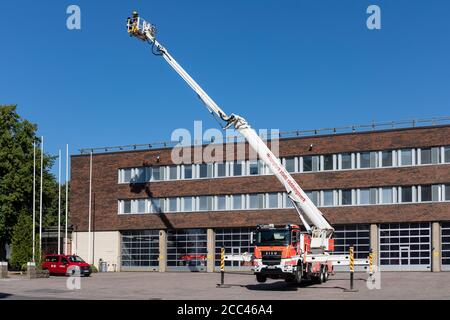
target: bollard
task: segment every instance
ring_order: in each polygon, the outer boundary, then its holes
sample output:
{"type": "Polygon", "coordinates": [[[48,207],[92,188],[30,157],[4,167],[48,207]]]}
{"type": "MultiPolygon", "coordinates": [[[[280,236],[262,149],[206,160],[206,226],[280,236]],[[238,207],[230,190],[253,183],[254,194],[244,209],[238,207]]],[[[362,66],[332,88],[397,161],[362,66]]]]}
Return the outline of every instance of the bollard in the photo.
{"type": "Polygon", "coordinates": [[[0,260],[0,279],[5,278],[9,277],[8,276],[8,263],[6,262],[1,262],[0,260]]]}
{"type": "Polygon", "coordinates": [[[224,284],[224,279],[225,269],[224,271],[225,265],[225,250],[222,246],[221,251],[220,269],[221,276],[221,280],[219,285],[218,283],[217,286],[219,288],[229,288],[230,286],[224,284]]]}
{"type": "Polygon", "coordinates": [[[354,249],[355,248],[351,247],[349,249],[349,260],[350,278],[350,289],[347,289],[343,291],[350,292],[356,292],[359,290],[355,290],[354,287],[354,249]]]}
{"type": "Polygon", "coordinates": [[[372,277],[373,273],[373,253],[372,249],[370,249],[369,256],[369,276],[372,277]]]}

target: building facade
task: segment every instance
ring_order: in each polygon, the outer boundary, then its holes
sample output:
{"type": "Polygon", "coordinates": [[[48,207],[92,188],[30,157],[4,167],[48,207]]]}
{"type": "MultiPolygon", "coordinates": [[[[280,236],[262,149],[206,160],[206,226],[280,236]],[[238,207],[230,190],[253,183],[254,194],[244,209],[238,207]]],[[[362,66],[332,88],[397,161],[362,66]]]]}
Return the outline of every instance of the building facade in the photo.
{"type": "MultiPolygon", "coordinates": [[[[217,268],[220,248],[224,247],[227,253],[239,254],[252,252],[252,234],[256,225],[268,223],[279,224],[300,223],[296,213],[289,201],[281,184],[259,160],[250,159],[248,150],[240,158],[236,156],[240,144],[222,145],[227,161],[212,163],[186,163],[175,166],[171,159],[172,148],[123,151],[73,155],[71,161],[70,219],[74,226],[72,250],[95,265],[100,259],[107,261],[110,271],[144,270],[148,271],[189,270],[212,272],[217,268]]],[[[279,142],[279,154],[281,161],[335,228],[336,253],[347,252],[350,246],[354,246],[357,257],[366,257],[371,249],[381,270],[441,271],[450,269],[450,125],[430,125],[430,126],[281,138],[279,142]]],[[[227,270],[250,269],[247,265],[236,262],[227,262],[227,270]]],[[[192,149],[192,154],[203,151],[201,147],[192,149]]]]}

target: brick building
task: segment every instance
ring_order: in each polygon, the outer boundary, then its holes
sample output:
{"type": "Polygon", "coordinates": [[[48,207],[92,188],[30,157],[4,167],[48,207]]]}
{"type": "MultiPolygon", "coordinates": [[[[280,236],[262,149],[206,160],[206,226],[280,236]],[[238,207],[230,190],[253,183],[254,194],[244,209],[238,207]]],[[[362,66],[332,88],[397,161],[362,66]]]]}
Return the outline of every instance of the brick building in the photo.
{"type": "MultiPolygon", "coordinates": [[[[279,181],[259,161],[245,158],[219,163],[204,163],[173,165],[171,158],[171,148],[152,149],[150,145],[146,150],[92,152],[92,177],[91,210],[89,210],[90,166],[91,153],[71,156],[70,220],[74,228],[72,248],[74,252],[96,264],[101,259],[108,262],[109,270],[186,270],[213,271],[218,265],[218,253],[223,245],[228,253],[252,252],[251,234],[257,224],[267,223],[282,224],[300,222],[279,181]],[[89,211],[92,215],[89,227],[89,211]]],[[[347,252],[349,246],[354,245],[357,257],[365,257],[371,248],[382,270],[450,270],[450,124],[384,129],[372,128],[363,132],[336,133],[284,138],[279,141],[279,154],[283,163],[335,228],[336,253],[347,252]]],[[[227,262],[228,269],[249,269],[237,262],[227,262]]],[[[231,148],[224,148],[224,152],[236,152],[237,143],[231,148]]]]}

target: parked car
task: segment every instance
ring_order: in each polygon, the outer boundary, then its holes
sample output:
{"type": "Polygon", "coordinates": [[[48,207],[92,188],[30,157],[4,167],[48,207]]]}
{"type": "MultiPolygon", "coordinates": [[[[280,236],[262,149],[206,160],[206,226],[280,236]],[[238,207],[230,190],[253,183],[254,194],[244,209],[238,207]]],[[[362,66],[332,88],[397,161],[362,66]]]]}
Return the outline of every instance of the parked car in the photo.
{"type": "Polygon", "coordinates": [[[81,275],[85,276],[89,276],[92,272],[90,265],[77,255],[66,255],[50,254],[45,256],[44,262],[42,264],[42,269],[49,270],[49,273],[55,275],[70,275],[75,274],[78,267],[81,275]]]}

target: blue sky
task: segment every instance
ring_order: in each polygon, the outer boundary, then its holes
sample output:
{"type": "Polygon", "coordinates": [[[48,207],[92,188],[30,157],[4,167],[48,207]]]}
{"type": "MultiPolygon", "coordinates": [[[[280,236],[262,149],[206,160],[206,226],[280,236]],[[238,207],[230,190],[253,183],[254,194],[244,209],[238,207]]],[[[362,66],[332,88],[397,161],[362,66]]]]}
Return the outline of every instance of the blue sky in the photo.
{"type": "Polygon", "coordinates": [[[242,114],[256,128],[276,128],[281,130],[306,129],[381,121],[448,115],[450,108],[450,2],[445,0],[424,1],[330,0],[306,1],[294,0],[276,1],[198,0],[162,1],[49,1],[17,1],[0,2],[0,104],[16,103],[20,115],[39,125],[39,134],[45,136],[47,150],[54,154],[68,142],[72,154],[80,148],[151,142],[170,139],[171,132],[177,128],[192,128],[194,120],[203,120],[205,128],[217,126],[190,89],[161,58],[153,56],[146,45],[128,37],[125,28],[125,19],[133,9],[158,26],[158,39],[226,112],[242,114]],[[66,9],[71,3],[81,6],[82,30],[70,31],[66,28],[66,9]],[[371,4],[380,5],[382,12],[382,29],[374,31],[366,29],[366,9],[371,4]]]}

